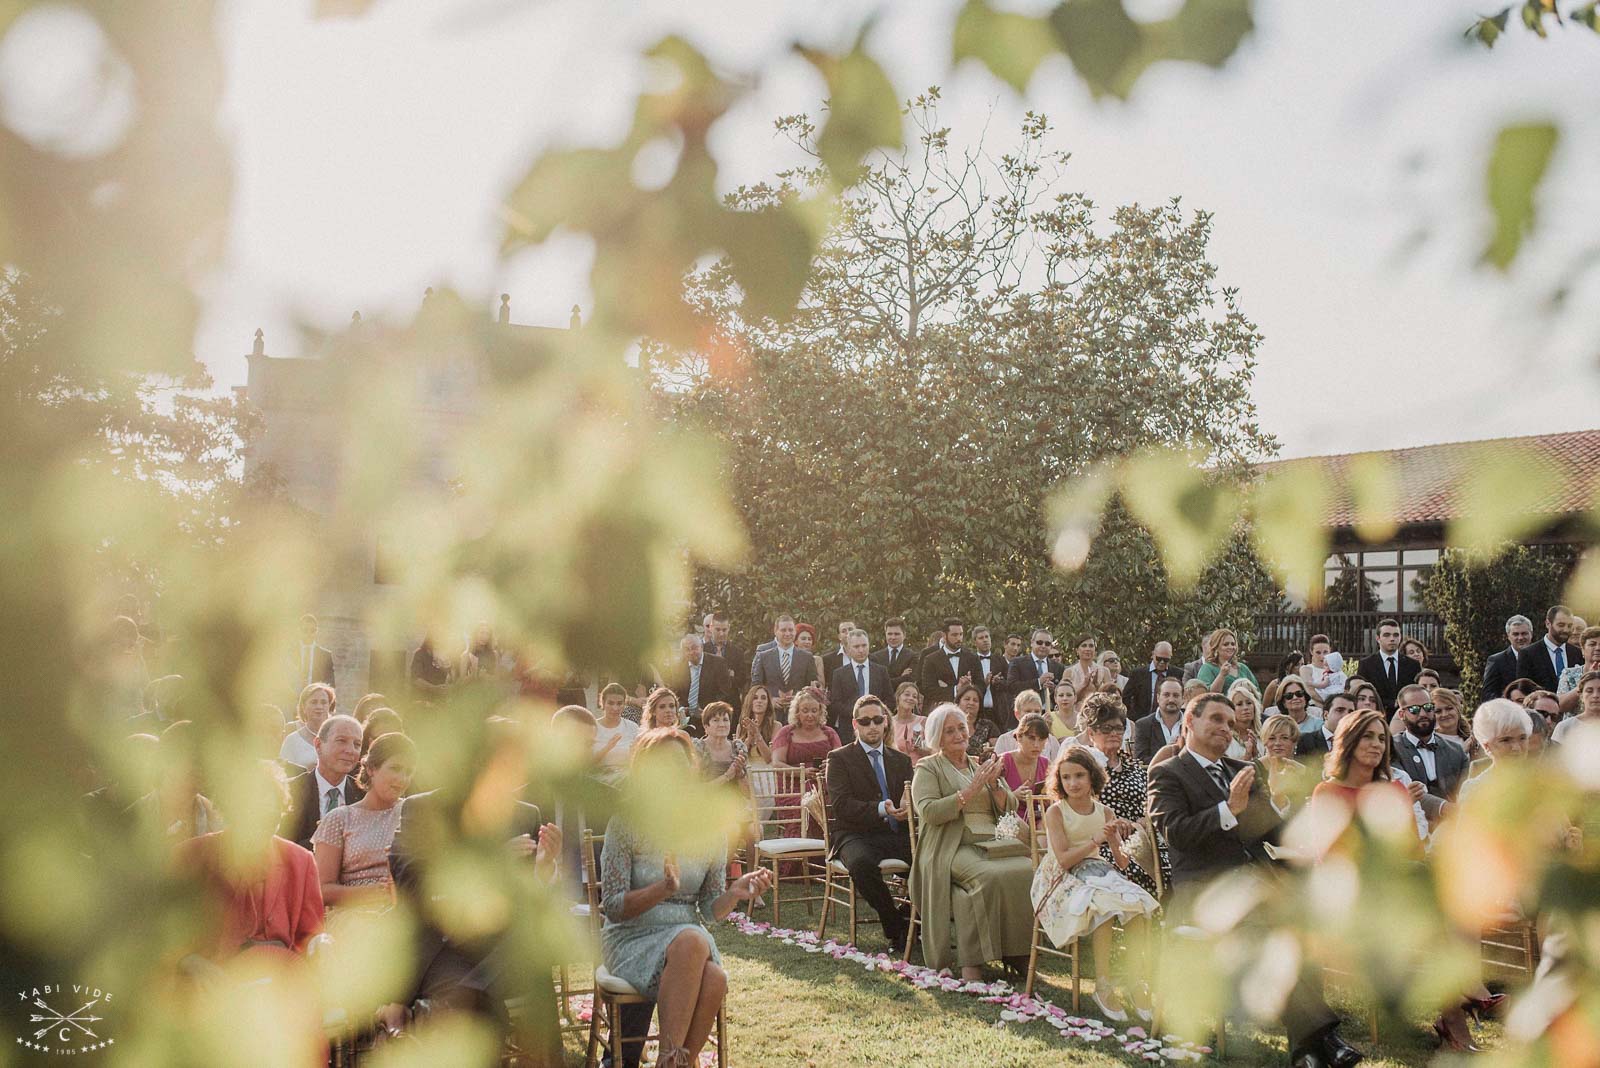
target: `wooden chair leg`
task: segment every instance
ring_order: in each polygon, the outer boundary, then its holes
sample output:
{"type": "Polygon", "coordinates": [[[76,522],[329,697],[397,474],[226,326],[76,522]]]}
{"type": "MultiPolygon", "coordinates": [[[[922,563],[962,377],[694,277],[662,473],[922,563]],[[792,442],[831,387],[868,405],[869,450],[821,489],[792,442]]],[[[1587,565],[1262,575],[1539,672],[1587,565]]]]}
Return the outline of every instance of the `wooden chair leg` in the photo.
{"type": "Polygon", "coordinates": [[[821,915],[817,928],[817,935],[819,939],[825,938],[826,929],[833,903],[832,898],[834,887],[833,881],[834,877],[830,861],[824,876],[824,899],[822,904],[821,915]]]}
{"type": "Polygon", "coordinates": [[[1030,951],[1024,989],[1024,997],[1032,997],[1036,977],[1039,943],[1039,926],[1035,921],[1030,940],[1030,951]]]}
{"type": "Polygon", "coordinates": [[[1074,939],[1071,950],[1071,989],[1073,1012],[1078,1012],[1080,1008],[1081,986],[1081,941],[1074,939]]]}
{"type": "Polygon", "coordinates": [[[728,1054],[726,1020],[726,1009],[725,1004],[719,1011],[716,1018],[717,1053],[718,1068],[727,1068],[728,1062],[728,1054]]]}
{"type": "Polygon", "coordinates": [[[909,958],[914,944],[915,944],[920,925],[920,919],[916,905],[913,900],[911,907],[907,928],[906,942],[902,958],[904,963],[909,963],[909,958]]]}

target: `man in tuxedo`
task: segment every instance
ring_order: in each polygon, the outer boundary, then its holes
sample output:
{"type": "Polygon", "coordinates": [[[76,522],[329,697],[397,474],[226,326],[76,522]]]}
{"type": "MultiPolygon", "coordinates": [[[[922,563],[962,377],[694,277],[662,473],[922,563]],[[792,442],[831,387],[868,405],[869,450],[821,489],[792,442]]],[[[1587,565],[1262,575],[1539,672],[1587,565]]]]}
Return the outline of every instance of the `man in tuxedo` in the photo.
{"type": "Polygon", "coordinates": [[[321,682],[336,688],[333,652],[317,643],[319,624],[315,616],[309,613],[302,616],[300,622],[300,641],[294,655],[295,671],[295,682],[294,691],[296,695],[306,686],[316,682],[321,682]]]}
{"type": "Polygon", "coordinates": [[[1359,660],[1357,674],[1375,687],[1386,711],[1392,713],[1395,709],[1397,696],[1401,688],[1415,682],[1420,666],[1417,661],[1399,652],[1402,636],[1399,622],[1391,618],[1385,618],[1378,623],[1376,633],[1379,650],[1359,660]]]}
{"type": "Polygon", "coordinates": [[[930,709],[941,703],[953,701],[956,688],[964,682],[976,684],[981,670],[978,659],[971,651],[963,648],[965,629],[961,619],[951,617],[944,620],[937,644],[924,654],[919,672],[919,687],[930,709]]]}
{"type": "Polygon", "coordinates": [[[1160,641],[1154,646],[1148,663],[1131,671],[1123,693],[1130,720],[1138,721],[1148,716],[1157,707],[1157,691],[1162,679],[1170,677],[1179,679],[1181,695],[1181,672],[1171,669],[1173,651],[1170,642],[1160,641]]]}
{"type": "Polygon", "coordinates": [[[1332,741],[1340,720],[1355,709],[1354,699],[1347,693],[1340,692],[1328,698],[1324,707],[1321,729],[1300,733],[1296,749],[1297,755],[1313,756],[1320,760],[1321,756],[1331,750],[1332,741]]]}
{"type": "Polygon", "coordinates": [[[885,668],[888,674],[891,688],[896,688],[904,681],[917,681],[918,660],[912,650],[905,645],[906,627],[904,619],[900,617],[892,617],[884,625],[885,647],[871,653],[869,659],[885,668]]]}
{"type": "Polygon", "coordinates": [[[878,914],[891,947],[903,948],[909,919],[896,905],[884,881],[881,862],[893,859],[908,866],[911,858],[906,809],[901,804],[913,771],[910,758],[884,743],[889,715],[888,704],[869,693],[851,707],[857,742],[833,750],[826,759],[825,780],[832,858],[840,861],[848,869],[856,890],[878,914]]]}
{"type": "MultiPolygon", "coordinates": [[[[1203,887],[1214,878],[1236,869],[1266,864],[1265,844],[1276,842],[1285,820],[1269,795],[1256,764],[1230,760],[1224,755],[1233,737],[1234,711],[1226,696],[1203,693],[1191,700],[1185,713],[1186,747],[1184,753],[1149,770],[1149,811],[1158,832],[1168,841],[1172,864],[1171,923],[1183,923],[1203,887]]],[[[1323,1000],[1320,966],[1307,962],[1288,995],[1283,1013],[1293,1068],[1350,1068],[1362,1060],[1361,1053],[1338,1036],[1338,1018],[1323,1000]]]]}
{"type": "Polygon", "coordinates": [[[1183,709],[1183,682],[1174,673],[1159,677],[1154,714],[1147,715],[1133,723],[1133,749],[1135,757],[1141,764],[1149,765],[1154,755],[1167,745],[1177,740],[1181,732],[1183,709]]]}
{"type": "Polygon", "coordinates": [[[751,685],[764,685],[781,708],[786,709],[796,690],[819,683],[818,666],[811,654],[795,645],[796,626],[792,615],[784,614],[777,618],[774,625],[774,641],[758,650],[751,666],[751,685]]]}
{"type": "Polygon", "coordinates": [[[365,792],[356,782],[352,774],[359,760],[363,727],[354,717],[342,714],[329,716],[323,721],[313,744],[317,752],[317,763],[311,768],[289,780],[290,806],[280,820],[279,835],[315,852],[311,840],[321,818],[333,808],[356,803],[363,798],[365,792]]]}
{"type": "Polygon", "coordinates": [[[723,660],[730,673],[730,687],[735,696],[731,703],[737,707],[748,685],[748,672],[750,657],[741,647],[731,641],[729,636],[730,626],[727,616],[719,611],[706,614],[703,623],[706,636],[704,645],[706,652],[723,660]]]}
{"type": "Polygon", "coordinates": [[[694,633],[688,633],[680,641],[681,660],[672,665],[662,682],[678,696],[681,708],[688,714],[691,723],[698,724],[700,709],[716,701],[733,701],[729,680],[730,676],[726,663],[719,658],[705,653],[702,639],[694,633]]]}
{"type": "Polygon", "coordinates": [[[1504,627],[1509,646],[1489,656],[1485,662],[1480,699],[1486,701],[1500,696],[1506,686],[1518,677],[1517,666],[1518,653],[1533,643],[1533,624],[1527,617],[1519,614],[1509,618],[1504,627]]]}
{"type": "Polygon", "coordinates": [[[1007,668],[1007,690],[1013,700],[1023,690],[1032,689],[1038,691],[1045,700],[1046,707],[1051,707],[1053,700],[1052,687],[1064,676],[1064,668],[1059,659],[1052,658],[1051,653],[1054,641],[1050,632],[1043,628],[1037,628],[1031,634],[1031,651],[1010,661],[1007,668]]]}
{"type": "Polygon", "coordinates": [[[1012,633],[1006,636],[1003,646],[1003,653],[1007,664],[1018,656],[1022,655],[1026,643],[1021,635],[1012,633]]]}
{"type": "Polygon", "coordinates": [[[843,741],[854,737],[853,711],[858,699],[869,696],[875,696],[887,706],[894,703],[887,670],[880,664],[870,662],[868,655],[869,636],[865,630],[855,629],[846,636],[848,659],[831,674],[829,685],[829,700],[830,722],[843,741]]]}
{"type": "Polygon", "coordinates": [[[1454,802],[1467,773],[1470,763],[1462,746],[1435,737],[1435,712],[1427,690],[1417,684],[1403,688],[1398,696],[1398,712],[1407,729],[1393,738],[1394,762],[1401,766],[1413,781],[1421,782],[1427,794],[1435,800],[1435,804],[1423,806],[1442,810],[1441,802],[1454,802]]]}
{"type": "Polygon", "coordinates": [[[1014,729],[1016,720],[1012,712],[1008,682],[1008,662],[993,646],[993,640],[989,627],[980,625],[973,629],[973,652],[979,663],[979,671],[972,680],[981,692],[981,714],[1006,730],[1014,729]]]}
{"type": "Polygon", "coordinates": [[[1546,633],[1542,640],[1532,643],[1517,653],[1517,676],[1533,679],[1543,689],[1553,692],[1557,690],[1560,675],[1566,668],[1584,663],[1581,648],[1568,641],[1574,620],[1570,610],[1565,605],[1555,605],[1548,610],[1545,617],[1546,633]]]}
{"type": "Polygon", "coordinates": [[[841,621],[838,626],[838,643],[837,648],[823,656],[820,677],[824,682],[832,679],[834,673],[844,662],[847,658],[847,650],[849,635],[854,631],[858,629],[855,623],[850,621],[841,621]]]}

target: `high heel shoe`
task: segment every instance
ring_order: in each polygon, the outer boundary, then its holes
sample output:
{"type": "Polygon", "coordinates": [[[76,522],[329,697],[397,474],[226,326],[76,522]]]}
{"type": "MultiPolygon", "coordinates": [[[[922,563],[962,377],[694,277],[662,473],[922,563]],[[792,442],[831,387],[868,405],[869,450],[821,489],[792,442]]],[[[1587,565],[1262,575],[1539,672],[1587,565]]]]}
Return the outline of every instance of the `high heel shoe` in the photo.
{"type": "Polygon", "coordinates": [[[1445,1021],[1442,1016],[1434,1021],[1432,1028],[1434,1034],[1441,1048],[1454,1052],[1484,1052],[1472,1042],[1470,1036],[1465,1040],[1459,1039],[1450,1034],[1445,1021]]]}
{"type": "Polygon", "coordinates": [[[1102,1015],[1109,1021],[1115,1023],[1128,1022],[1128,1016],[1125,1010],[1110,1008],[1102,998],[1097,982],[1097,989],[1091,995],[1091,1000],[1102,1015]]]}
{"type": "Polygon", "coordinates": [[[1469,996],[1464,999],[1462,1006],[1464,1012],[1480,1023],[1487,1019],[1498,1019],[1504,1009],[1504,1004],[1508,996],[1504,993],[1494,993],[1485,998],[1478,998],[1469,996]]]}

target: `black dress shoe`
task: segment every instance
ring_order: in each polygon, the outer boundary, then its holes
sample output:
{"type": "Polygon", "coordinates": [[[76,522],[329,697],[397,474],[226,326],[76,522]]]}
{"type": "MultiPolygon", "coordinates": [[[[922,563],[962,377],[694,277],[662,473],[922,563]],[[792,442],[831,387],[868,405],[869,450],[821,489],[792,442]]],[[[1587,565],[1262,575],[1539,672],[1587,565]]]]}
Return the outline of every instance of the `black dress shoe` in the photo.
{"type": "Polygon", "coordinates": [[[1365,1058],[1360,1050],[1346,1042],[1335,1030],[1330,1030],[1322,1039],[1322,1053],[1330,1068],[1352,1068],[1365,1058]]]}
{"type": "Polygon", "coordinates": [[[1312,1047],[1303,1047],[1297,1051],[1291,1053],[1291,1068],[1327,1068],[1327,1063],[1319,1051],[1312,1047]]]}

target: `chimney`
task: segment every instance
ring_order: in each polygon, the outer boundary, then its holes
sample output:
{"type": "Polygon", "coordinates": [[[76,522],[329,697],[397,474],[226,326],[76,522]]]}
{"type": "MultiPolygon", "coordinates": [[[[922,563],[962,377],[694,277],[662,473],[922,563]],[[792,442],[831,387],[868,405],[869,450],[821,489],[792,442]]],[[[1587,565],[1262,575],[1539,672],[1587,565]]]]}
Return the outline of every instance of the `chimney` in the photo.
{"type": "Polygon", "coordinates": [[[251,356],[264,356],[264,334],[262,329],[258,328],[254,334],[253,346],[251,356]]]}
{"type": "Polygon", "coordinates": [[[498,312],[498,322],[501,324],[510,324],[510,296],[507,292],[500,295],[500,304],[498,312]]]}
{"type": "Polygon", "coordinates": [[[569,328],[575,330],[579,329],[581,325],[580,305],[574,304],[571,311],[571,315],[569,323],[569,328]]]}

